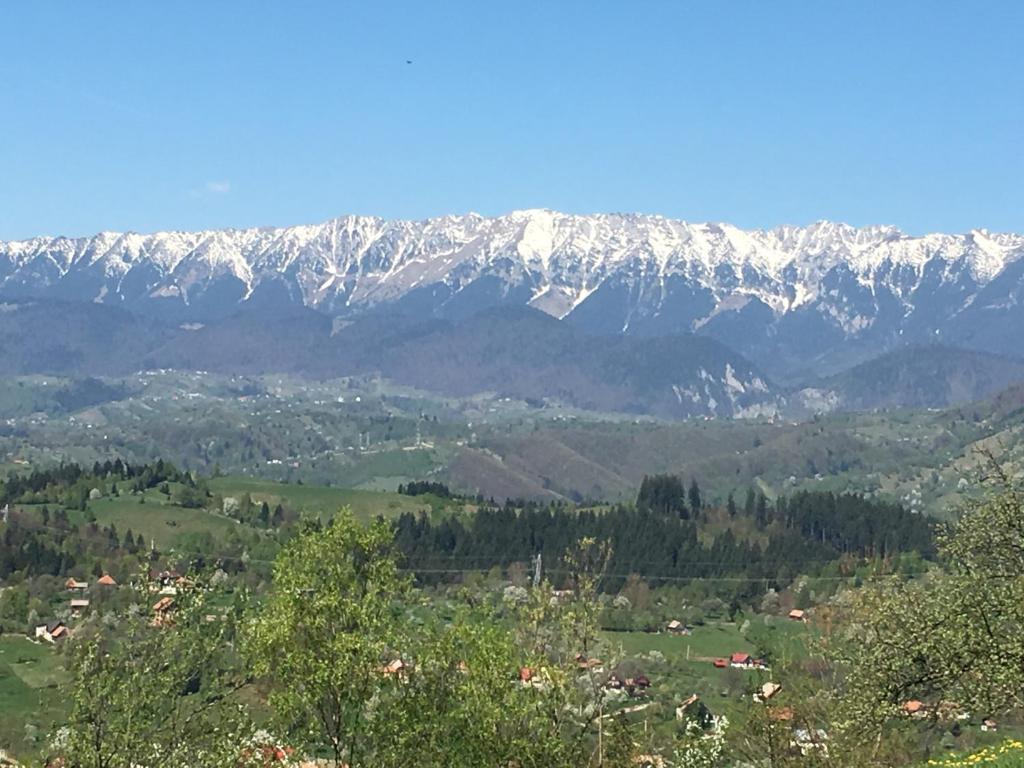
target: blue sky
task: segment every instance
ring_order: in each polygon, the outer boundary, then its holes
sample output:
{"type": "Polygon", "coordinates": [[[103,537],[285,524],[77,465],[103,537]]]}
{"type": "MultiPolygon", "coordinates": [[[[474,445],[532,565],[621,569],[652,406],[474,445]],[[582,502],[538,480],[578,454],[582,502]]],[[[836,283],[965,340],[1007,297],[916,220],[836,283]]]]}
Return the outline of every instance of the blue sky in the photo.
{"type": "Polygon", "coordinates": [[[0,240],[52,234],[312,223],[345,213],[416,218],[474,210],[488,215],[537,206],[574,212],[643,211],[692,220],[723,220],[750,227],[835,219],[857,224],[893,223],[909,231],[1024,230],[1024,59],[1020,47],[1024,3],[1018,2],[571,2],[180,2],[6,3],[0,9],[0,240]]]}

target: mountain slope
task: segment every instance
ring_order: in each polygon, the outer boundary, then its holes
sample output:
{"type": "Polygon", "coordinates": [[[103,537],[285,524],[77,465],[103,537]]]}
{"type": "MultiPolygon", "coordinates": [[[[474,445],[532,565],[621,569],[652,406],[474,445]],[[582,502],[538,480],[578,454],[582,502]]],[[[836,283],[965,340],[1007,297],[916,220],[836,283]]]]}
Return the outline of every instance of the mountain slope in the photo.
{"type": "Polygon", "coordinates": [[[102,376],[115,376],[138,370],[142,360],[149,351],[174,335],[174,331],[119,308],[93,303],[25,300],[0,302],[0,370],[4,375],[38,373],[102,376]]]}
{"type": "Polygon", "coordinates": [[[799,373],[828,374],[900,345],[937,342],[1013,354],[1024,319],[1024,236],[974,231],[960,235],[909,236],[892,227],[857,228],[823,221],[810,226],[747,231],[723,224],[692,224],[654,216],[613,214],[580,216],[533,210],[492,218],[472,214],[419,221],[390,221],[369,217],[345,217],[314,226],[145,235],[104,233],[91,238],[42,238],[0,244],[0,295],[65,298],[111,304],[174,322],[208,322],[234,314],[242,307],[304,306],[351,319],[385,305],[420,318],[462,319],[494,305],[529,305],[593,333],[650,336],[693,332],[719,339],[780,377],[793,378],[799,373]]]}
{"type": "Polygon", "coordinates": [[[804,398],[813,392],[813,399],[828,398],[837,410],[862,410],[906,407],[913,408],[942,408],[985,399],[1006,388],[1024,381],[1024,360],[989,353],[970,351],[942,345],[908,347],[894,350],[823,381],[818,387],[804,392],[804,398]]]}
{"type": "MultiPolygon", "coordinates": [[[[355,362],[359,368],[377,370],[390,379],[437,392],[465,396],[484,390],[521,399],[551,399],[589,410],[647,414],[675,418],[704,415],[733,416],[776,413],[780,403],[779,395],[754,365],[716,341],[686,333],[652,339],[592,336],[529,307],[505,307],[487,310],[459,323],[442,322],[380,339],[355,362]]],[[[361,346],[357,331],[339,334],[335,343],[348,351],[361,346]]]]}
{"type": "Polygon", "coordinates": [[[206,325],[169,326],[156,324],[121,309],[92,303],[30,300],[0,305],[0,353],[9,373],[42,373],[76,375],[122,374],[145,369],[201,370],[229,374],[291,373],[319,379],[358,374],[380,375],[395,382],[447,395],[464,396],[487,393],[539,402],[548,400],[583,409],[678,418],[697,416],[733,416],[776,413],[783,402],[779,393],[753,364],[714,340],[685,333],[653,339],[593,336],[530,307],[493,307],[461,321],[429,320],[424,322],[389,314],[367,316],[349,325],[301,306],[277,313],[250,308],[206,325]]]}

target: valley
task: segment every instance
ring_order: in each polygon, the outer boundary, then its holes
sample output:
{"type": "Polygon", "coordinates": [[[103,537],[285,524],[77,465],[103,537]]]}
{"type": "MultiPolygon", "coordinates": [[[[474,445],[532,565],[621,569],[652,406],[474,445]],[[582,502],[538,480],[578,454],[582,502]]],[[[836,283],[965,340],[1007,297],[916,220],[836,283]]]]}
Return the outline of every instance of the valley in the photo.
{"type": "Polygon", "coordinates": [[[121,378],[85,379],[39,376],[8,377],[0,391],[0,456],[8,469],[73,461],[86,464],[118,457],[139,462],[165,457],[188,469],[343,488],[395,490],[401,483],[429,477],[444,481],[461,492],[485,497],[605,501],[631,498],[645,473],[670,472],[699,478],[714,498],[723,502],[728,493],[754,486],[770,496],[801,490],[856,492],[898,501],[920,511],[944,516],[983,471],[986,451],[1013,471],[1021,465],[1024,393],[1013,386],[992,398],[953,407],[818,415],[806,421],[770,418],[669,421],[620,413],[584,411],[556,401],[529,402],[493,393],[464,397],[444,397],[370,376],[312,381],[286,375],[232,376],[195,372],[155,371],[121,378]]]}
{"type": "Polygon", "coordinates": [[[1024,768],[1024,126],[1023,3],[617,3],[613,2],[409,3],[52,2],[4,4],[0,136],[0,768],[1024,768]]]}

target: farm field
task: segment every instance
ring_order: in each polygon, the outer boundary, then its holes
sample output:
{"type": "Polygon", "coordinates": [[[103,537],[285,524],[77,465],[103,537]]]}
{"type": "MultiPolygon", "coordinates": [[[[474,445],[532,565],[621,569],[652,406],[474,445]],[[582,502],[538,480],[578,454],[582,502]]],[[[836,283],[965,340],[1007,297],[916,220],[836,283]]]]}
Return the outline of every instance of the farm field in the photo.
{"type": "MultiPolygon", "coordinates": [[[[746,634],[740,631],[743,622],[710,622],[693,628],[691,635],[677,635],[666,632],[653,633],[638,631],[605,631],[603,637],[612,652],[620,650],[621,666],[632,673],[646,675],[653,683],[647,698],[662,708],[673,710],[677,704],[696,692],[714,714],[742,720],[751,703],[750,694],[762,683],[770,680],[786,684],[777,667],[807,656],[811,631],[806,625],[777,617],[749,616],[750,625],[746,634]],[[735,652],[748,653],[755,657],[766,656],[773,668],[768,670],[717,669],[711,664],[714,658],[728,658],[735,652]]],[[[671,718],[671,713],[663,712],[657,718],[663,721],[671,718]]]]}
{"type": "Polygon", "coordinates": [[[357,517],[366,520],[377,516],[396,517],[404,512],[416,512],[427,508],[426,504],[416,498],[389,492],[311,485],[285,484],[263,479],[234,476],[213,478],[209,483],[211,491],[226,496],[239,496],[248,492],[255,503],[265,502],[272,506],[281,503],[301,513],[312,514],[331,514],[344,506],[349,506],[357,517]]]}
{"type": "MultiPolygon", "coordinates": [[[[155,490],[150,490],[143,496],[125,496],[89,501],[89,508],[101,528],[113,524],[122,534],[129,529],[136,534],[141,534],[146,543],[154,542],[159,548],[171,547],[182,534],[207,533],[221,539],[231,530],[241,525],[232,519],[201,509],[188,509],[172,503],[164,496],[155,490]],[[139,503],[144,496],[145,502],[139,503]]],[[[70,513],[74,521],[76,515],[84,517],[84,513],[70,513]]]]}
{"type": "MultiPolygon", "coordinates": [[[[122,534],[129,530],[134,534],[142,536],[146,544],[155,543],[161,550],[173,547],[186,537],[196,534],[207,534],[219,540],[237,530],[255,530],[225,515],[206,509],[187,508],[174,503],[173,495],[178,486],[171,483],[171,498],[154,488],[139,494],[125,494],[89,500],[87,511],[67,510],[72,523],[82,525],[92,518],[101,529],[112,525],[122,534]]],[[[212,479],[208,483],[212,492],[225,497],[238,497],[248,493],[256,504],[265,502],[271,507],[280,504],[303,515],[329,516],[344,506],[350,507],[359,519],[368,520],[379,515],[389,519],[405,512],[417,512],[430,509],[433,499],[417,498],[390,492],[283,483],[262,479],[231,476],[212,479]]],[[[21,505],[24,510],[40,516],[42,505],[21,505]]],[[[49,504],[50,512],[54,511],[57,505],[49,504]]]]}
{"type": "Polygon", "coordinates": [[[167,370],[99,381],[23,376],[0,380],[0,416],[10,428],[0,434],[0,475],[26,467],[121,458],[137,463],[163,458],[206,475],[226,472],[226,482],[247,478],[391,491],[409,480],[436,479],[461,492],[496,497],[621,501],[632,499],[645,473],[672,472],[698,478],[708,498],[721,502],[752,487],[772,497],[808,489],[857,492],[901,502],[920,511],[950,518],[965,489],[984,470],[977,449],[990,449],[1008,469],[1024,465],[1024,435],[1019,393],[950,409],[824,414],[805,422],[781,420],[663,421],[550,407],[535,408],[500,397],[445,398],[354,378],[312,384],[279,376],[233,377],[167,370]]]}
{"type": "Polygon", "coordinates": [[[66,679],[60,658],[51,646],[36,643],[20,635],[0,635],[0,744],[11,745],[21,754],[34,751],[41,745],[35,739],[42,739],[62,717],[65,707],[57,686],[66,679]]]}

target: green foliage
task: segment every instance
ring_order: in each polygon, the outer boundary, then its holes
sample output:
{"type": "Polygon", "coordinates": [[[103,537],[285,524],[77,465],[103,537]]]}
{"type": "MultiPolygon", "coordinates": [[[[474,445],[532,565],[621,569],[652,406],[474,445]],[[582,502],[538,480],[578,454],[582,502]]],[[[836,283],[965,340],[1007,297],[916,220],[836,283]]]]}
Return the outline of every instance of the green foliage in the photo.
{"type": "MultiPolygon", "coordinates": [[[[688,518],[691,514],[686,505],[687,495],[685,486],[679,476],[667,475],[645,475],[641,483],[636,502],[636,507],[642,511],[649,511],[668,516],[677,516],[682,519],[688,518]]],[[[691,502],[695,500],[699,503],[699,490],[695,498],[691,493],[691,502]]]]}
{"type": "Polygon", "coordinates": [[[923,702],[922,715],[932,722],[950,721],[962,712],[978,717],[998,715],[1024,706],[1024,507],[1020,493],[1007,482],[986,501],[972,505],[940,540],[940,565],[924,577],[907,581],[889,579],[851,594],[845,631],[831,650],[848,671],[836,720],[854,752],[870,743],[875,750],[904,740],[909,719],[902,710],[906,700],[923,702]]]}
{"type": "Polygon", "coordinates": [[[606,590],[617,590],[632,573],[655,585],[690,579],[729,577],[733,580],[716,583],[726,599],[752,600],[769,586],[787,585],[798,573],[837,576],[840,561],[870,558],[882,561],[913,550],[929,556],[933,549],[930,525],[901,507],[852,494],[799,492],[792,497],[780,497],[770,507],[764,496],[751,496],[751,514],[733,517],[705,506],[698,521],[679,518],[676,502],[663,493],[665,487],[675,488],[680,500],[685,493],[679,478],[647,479],[636,508],[619,504],[602,510],[577,509],[560,503],[478,504],[473,516],[422,516],[405,513],[396,520],[396,540],[409,566],[428,580],[440,580],[436,572],[449,567],[452,559],[470,560],[481,569],[527,561],[540,552],[546,562],[556,562],[578,537],[592,537],[613,544],[608,578],[602,586],[606,590]]]}
{"type": "Polygon", "coordinates": [[[334,760],[359,768],[367,764],[395,768],[412,765],[434,768],[520,765],[524,768],[580,768],[600,758],[599,726],[603,712],[604,692],[601,674],[579,663],[598,650],[596,585],[607,559],[607,549],[587,540],[566,560],[573,579],[573,598],[565,603],[551,602],[549,585],[533,590],[525,606],[510,609],[511,626],[481,606],[461,609],[445,623],[434,614],[413,614],[407,582],[397,571],[392,530],[381,521],[364,528],[345,510],[322,530],[315,525],[289,543],[277,558],[273,591],[248,629],[247,651],[255,673],[268,679],[269,699],[278,727],[311,753],[326,744],[334,760]],[[532,670],[524,681],[520,669],[532,670]]]}
{"type": "Polygon", "coordinates": [[[213,607],[216,597],[207,587],[196,587],[176,596],[173,620],[154,627],[146,613],[138,611],[125,618],[121,633],[115,640],[98,626],[95,632],[80,632],[70,652],[71,679],[68,692],[71,706],[66,725],[54,735],[52,750],[70,768],[127,768],[142,765],[152,768],[200,768],[236,764],[253,729],[247,713],[235,694],[245,683],[245,676],[234,659],[235,616],[213,607]]]}
{"type": "Polygon", "coordinates": [[[399,484],[397,493],[410,496],[417,496],[430,494],[442,498],[449,498],[451,494],[450,490],[446,484],[440,482],[428,481],[416,481],[406,484],[399,484]]]}
{"type": "Polygon", "coordinates": [[[416,647],[411,666],[393,687],[382,694],[379,719],[375,720],[376,750],[372,764],[396,768],[413,765],[425,768],[479,768],[485,766],[573,766],[566,753],[567,747],[550,712],[559,706],[550,688],[518,683],[518,669],[528,661],[514,637],[495,617],[479,611],[459,611],[447,626],[433,621],[420,628],[410,641],[416,647]]]}
{"type": "Polygon", "coordinates": [[[247,651],[254,673],[271,681],[270,701],[278,723],[310,750],[327,743],[336,762],[346,761],[355,768],[363,765],[373,743],[374,714],[372,705],[384,682],[383,668],[401,657],[402,621],[396,601],[408,592],[408,583],[397,570],[390,527],[382,521],[363,528],[348,510],[342,510],[324,530],[314,526],[292,540],[280,553],[274,567],[274,584],[263,609],[248,628],[247,651]]]}
{"type": "Polygon", "coordinates": [[[0,637],[0,745],[19,754],[33,754],[42,747],[43,736],[51,731],[55,724],[62,724],[67,705],[57,687],[66,680],[60,657],[48,646],[32,642],[26,637],[8,634],[0,637]],[[33,726],[31,732],[25,728],[29,725],[33,726]]]}
{"type": "Polygon", "coordinates": [[[725,739],[727,723],[721,723],[708,730],[691,723],[683,736],[679,739],[674,747],[672,758],[668,762],[669,768],[714,768],[723,764],[726,752],[726,743],[725,739]]]}

